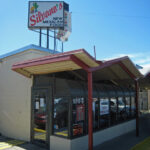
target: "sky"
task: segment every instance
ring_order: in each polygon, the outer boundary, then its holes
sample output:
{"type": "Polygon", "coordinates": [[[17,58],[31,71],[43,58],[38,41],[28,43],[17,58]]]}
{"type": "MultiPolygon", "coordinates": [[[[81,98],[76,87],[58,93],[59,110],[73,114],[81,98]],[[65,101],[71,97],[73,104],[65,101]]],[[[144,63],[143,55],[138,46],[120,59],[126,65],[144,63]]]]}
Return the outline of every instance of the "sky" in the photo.
{"type": "MultiPolygon", "coordinates": [[[[65,0],[65,2],[69,4],[70,12],[72,12],[72,32],[67,42],[64,43],[64,51],[68,51],[83,48],[87,51],[94,57],[94,44],[96,48],[96,58],[100,60],[110,59],[125,56],[129,56],[134,63],[140,65],[144,67],[143,71],[149,69],[150,69],[150,0],[86,0],[65,0]]],[[[20,48],[28,45],[32,44],[39,45],[39,34],[29,30],[27,25],[28,21],[28,0],[3,0],[1,1],[0,18],[0,55],[20,48]]],[[[46,37],[42,35],[42,46],[46,48],[46,37]]],[[[57,50],[61,52],[61,43],[57,40],[57,50]]],[[[54,41],[50,40],[50,48],[53,49],[53,42],[54,41]]]]}

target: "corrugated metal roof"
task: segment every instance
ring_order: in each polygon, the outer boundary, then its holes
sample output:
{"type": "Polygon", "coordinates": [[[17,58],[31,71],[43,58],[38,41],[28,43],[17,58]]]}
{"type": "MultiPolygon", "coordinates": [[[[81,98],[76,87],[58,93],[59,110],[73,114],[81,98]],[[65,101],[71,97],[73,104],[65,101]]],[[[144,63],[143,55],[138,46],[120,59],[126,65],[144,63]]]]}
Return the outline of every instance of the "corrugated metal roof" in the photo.
{"type": "Polygon", "coordinates": [[[3,59],[10,56],[14,55],[18,53],[23,52],[27,50],[33,49],[45,52],[50,52],[48,53],[54,54],[61,53],[57,51],[53,52],[55,51],[52,50],[42,47],[32,44],[29,45],[24,47],[13,51],[2,55],[0,55],[0,59],[3,59]]]}

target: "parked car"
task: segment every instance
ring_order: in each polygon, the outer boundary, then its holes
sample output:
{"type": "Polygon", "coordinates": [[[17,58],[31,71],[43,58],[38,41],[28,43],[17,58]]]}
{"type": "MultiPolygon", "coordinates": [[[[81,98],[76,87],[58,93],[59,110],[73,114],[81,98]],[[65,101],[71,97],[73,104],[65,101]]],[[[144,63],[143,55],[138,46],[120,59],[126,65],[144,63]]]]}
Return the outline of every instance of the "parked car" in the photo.
{"type": "Polygon", "coordinates": [[[130,110],[129,107],[130,109],[129,105],[127,105],[125,106],[124,102],[121,100],[118,101],[118,115],[117,112],[117,100],[115,99],[111,99],[110,102],[111,113],[111,117],[115,119],[117,114],[117,118],[118,117],[121,119],[126,120],[130,113],[130,110]]]}
{"type": "Polygon", "coordinates": [[[43,129],[44,127],[45,129],[46,119],[46,113],[44,112],[37,112],[39,113],[35,113],[35,117],[34,121],[35,119],[35,124],[39,127],[43,129]]]}

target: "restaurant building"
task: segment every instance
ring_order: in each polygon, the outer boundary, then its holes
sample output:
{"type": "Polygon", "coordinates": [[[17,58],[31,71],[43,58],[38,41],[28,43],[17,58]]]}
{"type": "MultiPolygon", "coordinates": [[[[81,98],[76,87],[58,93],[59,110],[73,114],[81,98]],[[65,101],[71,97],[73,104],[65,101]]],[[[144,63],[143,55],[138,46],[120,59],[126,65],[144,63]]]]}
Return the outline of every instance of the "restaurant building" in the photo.
{"type": "Polygon", "coordinates": [[[0,96],[0,118],[1,122],[0,127],[0,132],[4,135],[42,145],[52,150],[58,150],[63,149],[67,150],[84,149],[92,149],[92,147],[126,133],[136,129],[136,135],[138,135],[138,84],[137,79],[142,78],[141,74],[129,58],[130,57],[123,57],[107,61],[99,61],[92,57],[89,53],[82,49],[61,53],[53,54],[53,51],[33,45],[30,45],[19,50],[2,56],[0,64],[0,96]]]}

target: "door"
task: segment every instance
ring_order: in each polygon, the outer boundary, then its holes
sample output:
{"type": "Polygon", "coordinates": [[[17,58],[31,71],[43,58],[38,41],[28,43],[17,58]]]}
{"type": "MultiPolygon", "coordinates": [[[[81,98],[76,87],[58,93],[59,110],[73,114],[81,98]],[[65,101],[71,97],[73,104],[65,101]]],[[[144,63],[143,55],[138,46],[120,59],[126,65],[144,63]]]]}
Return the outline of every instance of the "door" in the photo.
{"type": "Polygon", "coordinates": [[[34,143],[48,148],[50,143],[50,108],[51,92],[50,88],[32,88],[32,101],[31,114],[32,118],[31,123],[31,139],[32,143],[34,143]]]}

